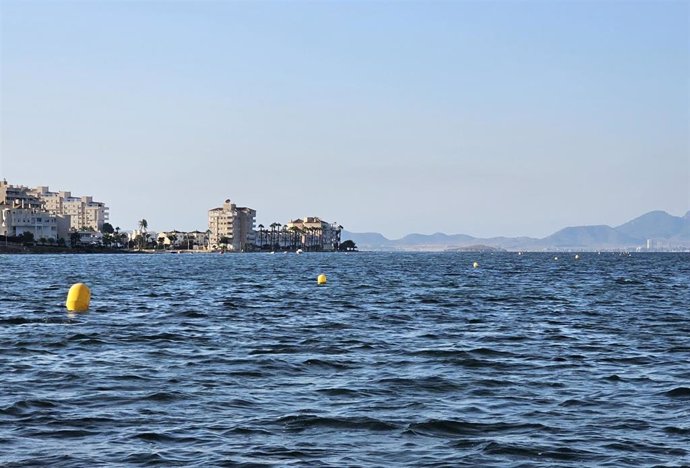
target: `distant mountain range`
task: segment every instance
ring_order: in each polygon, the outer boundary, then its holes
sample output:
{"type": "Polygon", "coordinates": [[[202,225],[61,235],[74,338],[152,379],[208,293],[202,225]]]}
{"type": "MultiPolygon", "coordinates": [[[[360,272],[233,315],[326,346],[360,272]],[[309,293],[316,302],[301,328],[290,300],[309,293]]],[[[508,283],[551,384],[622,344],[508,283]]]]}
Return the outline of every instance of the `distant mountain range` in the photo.
{"type": "Polygon", "coordinates": [[[542,239],[526,237],[510,237],[476,238],[468,235],[436,233],[431,235],[417,234],[410,234],[400,239],[391,240],[378,233],[358,233],[343,231],[342,240],[353,240],[360,250],[389,251],[419,251],[474,250],[581,250],[646,249],[656,250],[677,249],[690,249],[690,211],[681,217],[673,216],[663,211],[652,211],[617,227],[602,225],[568,227],[542,239]]]}

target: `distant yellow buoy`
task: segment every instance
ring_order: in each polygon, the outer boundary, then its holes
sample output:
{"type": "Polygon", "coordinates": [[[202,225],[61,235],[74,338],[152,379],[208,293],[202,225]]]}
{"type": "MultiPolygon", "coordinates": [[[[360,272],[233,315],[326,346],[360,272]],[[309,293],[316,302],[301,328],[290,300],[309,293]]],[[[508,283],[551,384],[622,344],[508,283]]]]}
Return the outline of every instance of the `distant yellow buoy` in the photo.
{"type": "Polygon", "coordinates": [[[576,254],[575,257],[576,261],[577,260],[580,258],[578,254],[576,254]]]}
{"type": "Polygon", "coordinates": [[[322,285],[322,284],[326,284],[327,280],[327,278],[325,274],[319,274],[317,278],[317,284],[322,285]]]}
{"type": "Polygon", "coordinates": [[[555,255],[554,260],[558,260],[558,257],[556,256],[555,255]]]}
{"type": "Polygon", "coordinates": [[[66,307],[68,311],[83,312],[87,311],[89,307],[91,295],[90,290],[84,283],[77,283],[72,285],[68,293],[66,303],[66,307]]]}
{"type": "Polygon", "coordinates": [[[479,263],[475,261],[473,264],[473,268],[477,268],[479,267],[479,263]]]}

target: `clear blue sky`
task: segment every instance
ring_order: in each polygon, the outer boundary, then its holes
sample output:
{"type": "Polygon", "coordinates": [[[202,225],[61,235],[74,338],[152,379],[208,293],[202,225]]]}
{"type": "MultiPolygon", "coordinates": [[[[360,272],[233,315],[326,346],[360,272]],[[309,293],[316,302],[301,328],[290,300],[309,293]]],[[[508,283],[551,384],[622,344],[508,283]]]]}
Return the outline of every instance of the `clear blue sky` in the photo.
{"type": "Polygon", "coordinates": [[[479,236],[514,235],[544,236],[570,224],[619,224],[655,208],[680,216],[690,209],[689,1],[620,2],[393,2],[250,2],[26,1],[0,0],[0,175],[14,183],[89,194],[111,206],[111,223],[129,230],[145,217],[153,230],[207,228],[207,211],[228,199],[256,209],[258,224],[312,215],[340,223],[353,232],[376,231],[393,238],[412,232],[464,233],[479,236]]]}

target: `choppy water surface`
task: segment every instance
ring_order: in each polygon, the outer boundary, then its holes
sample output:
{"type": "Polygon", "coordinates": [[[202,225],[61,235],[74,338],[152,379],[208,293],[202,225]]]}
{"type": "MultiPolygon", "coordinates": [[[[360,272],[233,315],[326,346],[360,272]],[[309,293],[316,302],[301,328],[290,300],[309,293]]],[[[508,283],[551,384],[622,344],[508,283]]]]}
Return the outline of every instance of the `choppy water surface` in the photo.
{"type": "Polygon", "coordinates": [[[0,256],[0,464],[7,466],[189,465],[394,466],[675,466],[690,464],[690,254],[581,254],[577,261],[572,254],[524,254],[361,254],[132,255],[0,256]],[[69,318],[63,304],[69,286],[82,280],[92,288],[91,312],[69,318]],[[318,273],[328,274],[327,286],[316,286],[318,273]]]}

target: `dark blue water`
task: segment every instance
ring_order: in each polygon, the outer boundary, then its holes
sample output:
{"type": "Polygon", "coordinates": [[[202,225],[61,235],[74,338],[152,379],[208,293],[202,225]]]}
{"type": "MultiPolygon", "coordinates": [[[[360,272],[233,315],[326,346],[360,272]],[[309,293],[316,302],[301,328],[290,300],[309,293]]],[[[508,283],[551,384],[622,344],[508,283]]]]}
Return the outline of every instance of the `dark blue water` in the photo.
{"type": "Polygon", "coordinates": [[[128,255],[0,256],[0,465],[95,466],[490,466],[677,466],[690,464],[690,254],[581,254],[577,261],[572,254],[480,254],[362,254],[128,255]],[[92,288],[91,312],[69,317],[63,306],[69,285],[82,280],[92,288]],[[329,276],[325,287],[315,284],[319,272],[329,276]]]}

